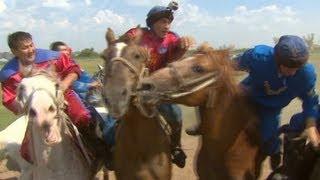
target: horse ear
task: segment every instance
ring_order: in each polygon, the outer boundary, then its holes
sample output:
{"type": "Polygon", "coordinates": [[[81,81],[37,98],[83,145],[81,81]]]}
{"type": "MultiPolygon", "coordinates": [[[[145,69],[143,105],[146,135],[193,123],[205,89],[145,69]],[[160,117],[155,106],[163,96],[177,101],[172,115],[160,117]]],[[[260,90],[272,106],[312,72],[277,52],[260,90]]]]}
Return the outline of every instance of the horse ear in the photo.
{"type": "Polygon", "coordinates": [[[105,36],[108,46],[114,42],[115,42],[116,38],[115,37],[114,31],[110,28],[108,28],[105,36]]]}
{"type": "Polygon", "coordinates": [[[20,84],[17,89],[17,93],[16,91],[17,97],[16,95],[17,101],[22,102],[23,100],[23,95],[25,94],[26,88],[24,85],[20,84]]]}
{"type": "Polygon", "coordinates": [[[50,63],[50,65],[45,68],[45,71],[47,74],[55,79],[57,79],[57,77],[56,68],[54,64],[50,63]]]}
{"type": "Polygon", "coordinates": [[[135,31],[134,36],[131,36],[126,33],[119,38],[119,41],[126,42],[128,44],[140,44],[140,43],[142,39],[143,31],[139,23],[139,26],[138,24],[135,28],[135,31]]]}
{"type": "Polygon", "coordinates": [[[141,27],[139,23],[136,27],[136,33],[134,39],[132,39],[132,42],[136,44],[140,44],[141,40],[142,40],[143,32],[142,28],[141,27]]]}

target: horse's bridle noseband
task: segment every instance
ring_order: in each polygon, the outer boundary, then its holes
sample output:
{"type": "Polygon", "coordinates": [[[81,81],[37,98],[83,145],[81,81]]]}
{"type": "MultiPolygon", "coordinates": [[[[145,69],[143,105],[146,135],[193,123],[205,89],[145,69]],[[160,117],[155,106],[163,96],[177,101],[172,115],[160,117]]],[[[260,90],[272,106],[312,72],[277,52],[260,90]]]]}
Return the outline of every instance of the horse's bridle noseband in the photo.
{"type": "Polygon", "coordinates": [[[219,72],[211,72],[198,78],[192,80],[186,81],[179,73],[177,69],[172,62],[167,66],[169,69],[169,71],[172,75],[175,80],[178,84],[178,90],[176,91],[171,91],[159,92],[159,95],[166,99],[173,99],[185,96],[209,86],[213,84],[216,80],[218,73],[219,72]],[[189,89],[187,89],[194,85],[196,85],[196,86],[189,89]]]}

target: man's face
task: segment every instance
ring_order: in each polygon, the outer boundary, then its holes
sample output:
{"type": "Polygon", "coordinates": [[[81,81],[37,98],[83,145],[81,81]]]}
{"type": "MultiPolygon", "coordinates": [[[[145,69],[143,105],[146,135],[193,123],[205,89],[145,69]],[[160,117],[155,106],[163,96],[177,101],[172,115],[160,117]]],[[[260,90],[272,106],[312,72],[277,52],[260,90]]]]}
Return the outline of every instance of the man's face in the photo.
{"type": "Polygon", "coordinates": [[[296,72],[300,69],[298,68],[293,68],[287,67],[283,65],[280,65],[279,68],[280,73],[284,76],[292,76],[296,74],[296,72]]]}
{"type": "Polygon", "coordinates": [[[12,53],[19,59],[21,63],[25,65],[29,65],[33,63],[35,59],[35,47],[33,42],[32,39],[28,39],[18,42],[18,47],[15,49],[11,49],[12,53]]]}
{"type": "Polygon", "coordinates": [[[152,28],[156,35],[160,37],[160,38],[164,38],[169,31],[170,29],[171,23],[169,19],[167,18],[161,18],[152,25],[152,28]]]}
{"type": "Polygon", "coordinates": [[[66,45],[61,45],[59,46],[58,47],[58,51],[67,55],[68,56],[72,55],[71,54],[71,49],[66,45]]]}

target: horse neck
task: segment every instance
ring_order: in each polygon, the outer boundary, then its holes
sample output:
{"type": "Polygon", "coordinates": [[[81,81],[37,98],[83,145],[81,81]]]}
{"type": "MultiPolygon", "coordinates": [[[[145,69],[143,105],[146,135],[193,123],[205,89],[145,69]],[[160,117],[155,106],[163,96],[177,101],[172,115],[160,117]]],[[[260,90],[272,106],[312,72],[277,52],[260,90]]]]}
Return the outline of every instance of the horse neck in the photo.
{"type": "Polygon", "coordinates": [[[122,125],[121,129],[124,128],[123,132],[130,134],[130,136],[131,140],[135,141],[137,146],[141,147],[150,146],[154,145],[159,147],[160,148],[156,151],[162,150],[163,149],[159,146],[163,147],[164,141],[167,142],[166,136],[163,130],[157,117],[147,117],[141,113],[141,112],[132,102],[127,113],[122,120],[124,121],[122,125]]]}
{"type": "Polygon", "coordinates": [[[247,102],[242,94],[238,91],[231,93],[224,88],[213,89],[214,94],[210,94],[209,91],[207,101],[204,105],[200,106],[200,110],[202,125],[201,127],[205,135],[204,136],[208,138],[213,139],[217,142],[221,142],[222,149],[226,148],[231,145],[234,141],[236,137],[246,124],[248,119],[243,118],[243,109],[248,106],[247,102]]]}

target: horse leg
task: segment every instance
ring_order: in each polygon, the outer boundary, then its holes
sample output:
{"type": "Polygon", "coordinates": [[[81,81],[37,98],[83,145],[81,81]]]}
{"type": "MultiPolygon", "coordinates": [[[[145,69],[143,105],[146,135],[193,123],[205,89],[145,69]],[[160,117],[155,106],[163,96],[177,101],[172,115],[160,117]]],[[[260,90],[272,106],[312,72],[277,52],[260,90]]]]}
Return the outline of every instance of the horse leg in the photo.
{"type": "Polygon", "coordinates": [[[102,170],[103,172],[103,178],[104,180],[108,180],[108,171],[104,166],[102,170]]]}
{"type": "Polygon", "coordinates": [[[255,161],[255,177],[258,178],[260,176],[261,172],[261,166],[263,162],[267,157],[267,155],[259,150],[256,156],[255,161]]]}

